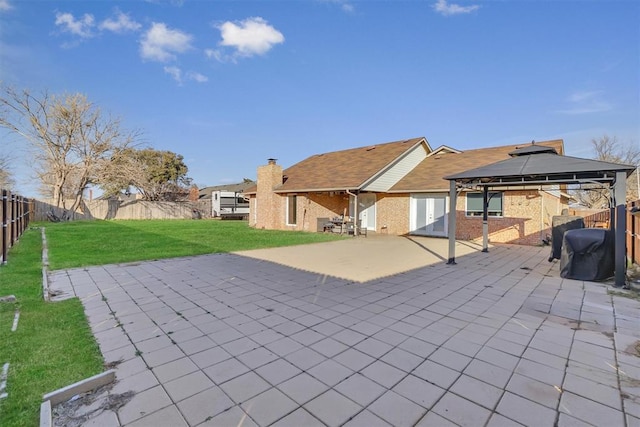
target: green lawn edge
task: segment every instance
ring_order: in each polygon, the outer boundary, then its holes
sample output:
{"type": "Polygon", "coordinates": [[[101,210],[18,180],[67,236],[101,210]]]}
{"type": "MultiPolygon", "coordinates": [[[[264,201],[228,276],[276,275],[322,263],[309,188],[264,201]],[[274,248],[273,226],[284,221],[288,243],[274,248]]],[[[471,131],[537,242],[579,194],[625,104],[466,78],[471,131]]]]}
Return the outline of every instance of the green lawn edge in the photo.
{"type": "Polygon", "coordinates": [[[41,232],[30,228],[9,251],[8,263],[0,268],[0,296],[16,295],[16,303],[0,303],[0,366],[9,363],[9,368],[6,389],[8,396],[0,401],[0,426],[31,426],[38,425],[40,405],[45,394],[103,371],[103,358],[89,327],[81,302],[77,298],[57,303],[46,303],[42,297],[41,232]],[[11,330],[16,309],[20,312],[18,326],[15,332],[11,330]]]}

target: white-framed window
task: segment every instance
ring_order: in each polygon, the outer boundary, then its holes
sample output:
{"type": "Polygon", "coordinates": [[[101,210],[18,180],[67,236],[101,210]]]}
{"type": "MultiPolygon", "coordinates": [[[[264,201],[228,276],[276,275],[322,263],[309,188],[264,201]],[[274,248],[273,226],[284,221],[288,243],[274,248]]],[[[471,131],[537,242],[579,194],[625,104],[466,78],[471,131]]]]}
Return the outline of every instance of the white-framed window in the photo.
{"type": "MultiPolygon", "coordinates": [[[[475,217],[482,217],[483,213],[483,192],[470,192],[466,194],[466,208],[465,212],[466,216],[475,217]]],[[[503,192],[488,192],[488,216],[493,217],[503,217],[503,192]]]]}
{"type": "Polygon", "coordinates": [[[291,195],[287,197],[286,220],[287,225],[297,225],[297,195],[291,195]]]}

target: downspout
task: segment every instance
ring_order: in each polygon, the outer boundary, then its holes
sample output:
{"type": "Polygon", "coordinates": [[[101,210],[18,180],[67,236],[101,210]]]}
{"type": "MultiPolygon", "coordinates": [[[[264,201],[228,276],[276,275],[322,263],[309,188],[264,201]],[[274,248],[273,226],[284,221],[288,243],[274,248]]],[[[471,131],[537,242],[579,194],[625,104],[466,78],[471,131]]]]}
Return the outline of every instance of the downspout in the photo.
{"type": "Polygon", "coordinates": [[[345,190],[347,194],[354,197],[354,237],[357,236],[359,231],[358,226],[358,195],[355,193],[350,192],[347,188],[346,190],[345,190]]]}

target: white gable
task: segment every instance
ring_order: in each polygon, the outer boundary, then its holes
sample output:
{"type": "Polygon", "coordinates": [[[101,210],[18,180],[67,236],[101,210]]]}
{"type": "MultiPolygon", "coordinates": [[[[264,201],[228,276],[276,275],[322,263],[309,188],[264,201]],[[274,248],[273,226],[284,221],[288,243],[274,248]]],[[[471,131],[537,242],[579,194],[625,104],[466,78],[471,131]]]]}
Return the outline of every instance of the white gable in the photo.
{"type": "Polygon", "coordinates": [[[386,170],[376,176],[362,187],[360,191],[367,191],[386,192],[405,176],[427,157],[428,146],[424,143],[418,144],[395,163],[386,170]]]}
{"type": "Polygon", "coordinates": [[[461,151],[445,145],[443,145],[433,150],[430,154],[429,152],[428,156],[432,156],[443,153],[447,153],[458,154],[463,152],[461,151]]]}

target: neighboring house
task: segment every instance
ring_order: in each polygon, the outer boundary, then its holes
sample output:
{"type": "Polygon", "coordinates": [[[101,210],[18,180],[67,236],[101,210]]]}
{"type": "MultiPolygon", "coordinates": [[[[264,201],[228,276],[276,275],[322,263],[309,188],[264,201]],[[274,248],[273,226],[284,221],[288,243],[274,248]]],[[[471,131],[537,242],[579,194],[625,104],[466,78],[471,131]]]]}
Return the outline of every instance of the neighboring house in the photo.
{"type": "MultiPolygon", "coordinates": [[[[320,224],[324,219],[345,215],[358,218],[361,226],[371,232],[399,235],[409,234],[447,237],[449,182],[441,177],[507,159],[510,152],[527,144],[504,146],[470,150],[458,150],[444,145],[432,150],[426,138],[417,138],[315,155],[308,158],[284,170],[273,158],[266,165],[258,167],[257,184],[243,193],[250,198],[250,225],[258,228],[309,231],[321,231],[320,224]]],[[[569,196],[558,188],[546,191],[535,188],[518,187],[490,194],[489,209],[489,233],[491,242],[504,242],[524,244],[538,244],[550,234],[551,218],[567,207],[569,196]]],[[[471,189],[459,192],[457,218],[456,239],[473,240],[482,237],[482,193],[471,189]]],[[[535,143],[554,148],[560,155],[564,154],[563,140],[554,140],[535,143]]]]}
{"type": "Polygon", "coordinates": [[[211,213],[212,217],[232,217],[248,219],[249,213],[249,201],[243,194],[246,189],[251,187],[255,187],[256,183],[252,181],[246,181],[241,183],[208,187],[199,190],[200,195],[199,200],[203,200],[210,199],[212,209],[211,213]]]}

